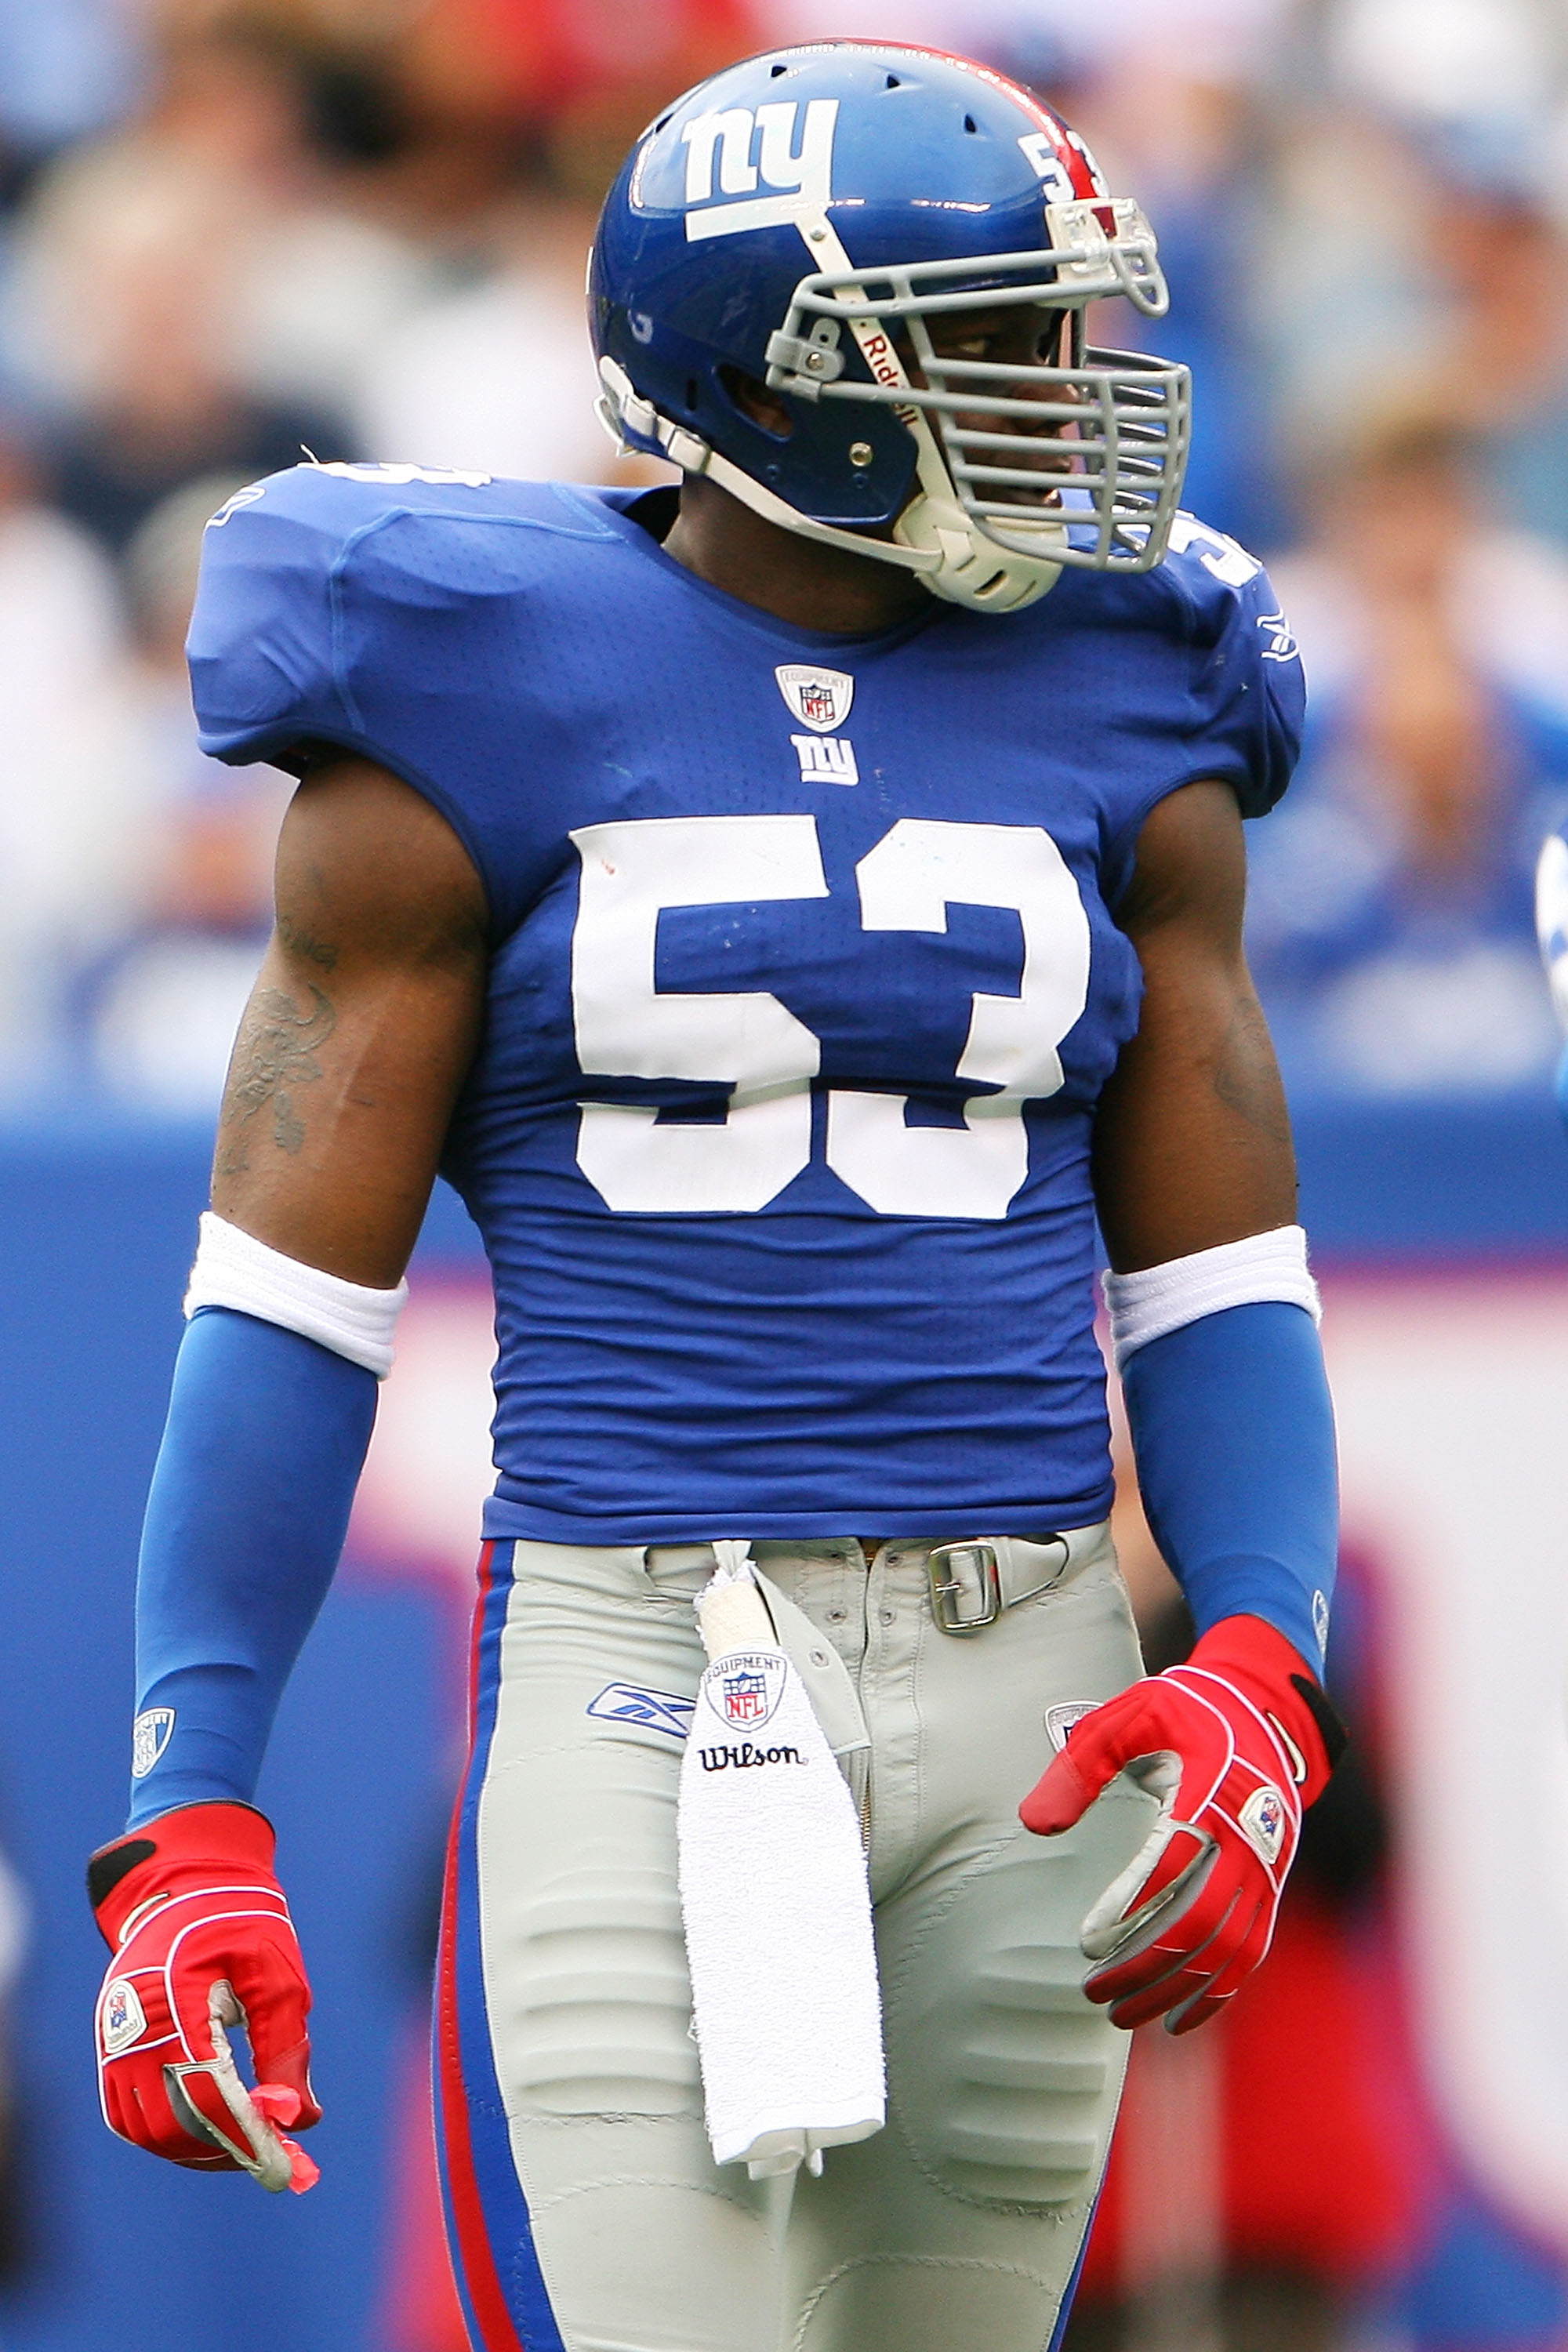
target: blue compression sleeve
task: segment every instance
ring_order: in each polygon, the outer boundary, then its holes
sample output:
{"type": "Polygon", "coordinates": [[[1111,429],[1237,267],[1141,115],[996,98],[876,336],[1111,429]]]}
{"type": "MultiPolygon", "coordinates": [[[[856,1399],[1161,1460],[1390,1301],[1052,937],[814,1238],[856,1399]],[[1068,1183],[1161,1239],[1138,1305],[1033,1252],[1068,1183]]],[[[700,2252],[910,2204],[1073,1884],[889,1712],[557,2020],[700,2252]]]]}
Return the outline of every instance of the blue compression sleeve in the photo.
{"type": "Polygon", "coordinates": [[[1258,1302],[1214,1312],[1146,1344],[1126,1360],[1122,1378],[1139,1476],[1151,1529],[1184,1591],[1200,1634],[1225,1616],[1258,1615],[1279,1630],[1310,1664],[1321,1664],[1336,1565],[1338,1537],[1337,1475],[1332,1412],[1318,1331],[1305,1308],[1282,1302],[1258,1302]]]}
{"type": "Polygon", "coordinates": [[[251,1798],[283,1685],[321,1603],[338,1561],[374,1415],[378,1382],[371,1372],[298,1334],[227,1308],[202,1308],[187,1327],[177,1359],[169,1413],[148,1500],[137,1585],[137,1751],[130,1827],[177,1804],[251,1798]]]}

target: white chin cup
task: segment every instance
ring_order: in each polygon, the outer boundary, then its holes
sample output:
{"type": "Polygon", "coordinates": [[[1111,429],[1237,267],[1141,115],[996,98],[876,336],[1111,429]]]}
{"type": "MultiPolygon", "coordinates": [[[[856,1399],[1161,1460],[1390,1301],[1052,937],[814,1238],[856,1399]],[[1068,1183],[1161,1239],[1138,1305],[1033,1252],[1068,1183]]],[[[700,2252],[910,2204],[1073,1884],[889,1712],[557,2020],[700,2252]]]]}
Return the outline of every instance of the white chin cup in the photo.
{"type": "MultiPolygon", "coordinates": [[[[1063,566],[1049,553],[1063,543],[1066,535],[1059,524],[1044,520],[1039,524],[1008,523],[1009,546],[979,527],[953,495],[947,497],[920,489],[895,525],[895,541],[905,547],[939,552],[939,567],[921,572],[922,583],[935,597],[980,612],[997,614],[1021,610],[1054,587],[1063,566]],[[1029,551],[1016,543],[1026,538],[1037,541],[1040,551],[1029,551]]],[[[867,553],[879,554],[877,541],[865,541],[867,553]]]]}

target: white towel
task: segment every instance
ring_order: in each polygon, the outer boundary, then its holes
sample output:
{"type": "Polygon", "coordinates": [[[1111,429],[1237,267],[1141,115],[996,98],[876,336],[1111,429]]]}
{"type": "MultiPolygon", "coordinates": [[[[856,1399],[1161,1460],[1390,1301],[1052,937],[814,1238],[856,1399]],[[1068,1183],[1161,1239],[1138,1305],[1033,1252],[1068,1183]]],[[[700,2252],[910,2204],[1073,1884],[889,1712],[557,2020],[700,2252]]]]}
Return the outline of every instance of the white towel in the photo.
{"type": "Polygon", "coordinates": [[[867,1870],[854,1803],[798,1674],[780,1648],[743,1543],[715,1544],[721,1565],[696,1605],[711,1663],[701,1681],[682,1764],[678,1818],[679,1882],[709,2134],[717,2163],[746,2161],[752,2178],[820,2166],[823,2147],[867,2137],[884,2125],[886,2102],[880,2008],[867,1870]]]}

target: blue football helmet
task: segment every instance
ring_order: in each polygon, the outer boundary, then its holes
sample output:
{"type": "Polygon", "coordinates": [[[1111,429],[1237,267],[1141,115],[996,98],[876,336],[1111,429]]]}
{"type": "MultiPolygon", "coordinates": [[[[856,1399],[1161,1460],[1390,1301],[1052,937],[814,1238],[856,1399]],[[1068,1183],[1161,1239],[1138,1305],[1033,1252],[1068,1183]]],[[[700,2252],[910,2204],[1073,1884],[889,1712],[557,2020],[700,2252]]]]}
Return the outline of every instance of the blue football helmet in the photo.
{"type": "Polygon", "coordinates": [[[1152,233],[1136,204],[1110,194],[1083,142],[1026,90],[986,68],[924,48],[838,39],[771,51],[716,74],[667,109],[640,138],[605,202],[589,269],[590,314],[607,426],[623,443],[711,478],[758,513],[800,534],[913,570],[935,595],[983,611],[1016,610],[1047,591],[1063,565],[1142,572],[1163,557],[1187,457],[1191,383],[1186,369],[1138,354],[1086,349],[1082,315],[1089,302],[1121,294],[1151,318],[1169,305],[1152,233]],[[963,324],[1022,304],[1040,318],[1036,360],[966,357],[963,324]],[[784,432],[758,420],[745,383],[764,386],[789,416],[784,432]]]}

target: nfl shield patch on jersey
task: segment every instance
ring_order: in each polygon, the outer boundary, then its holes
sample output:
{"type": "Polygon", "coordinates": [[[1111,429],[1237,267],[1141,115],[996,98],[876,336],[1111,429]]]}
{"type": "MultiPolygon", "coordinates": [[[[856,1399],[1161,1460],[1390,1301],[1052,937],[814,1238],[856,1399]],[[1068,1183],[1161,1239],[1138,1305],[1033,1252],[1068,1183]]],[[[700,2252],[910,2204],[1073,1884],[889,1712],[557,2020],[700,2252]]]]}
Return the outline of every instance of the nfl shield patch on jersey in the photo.
{"type": "Polygon", "coordinates": [[[828,669],[802,665],[785,665],[775,667],[775,677],[789,712],[802,724],[818,733],[828,733],[846,723],[854,697],[855,680],[851,676],[828,669]]]}

